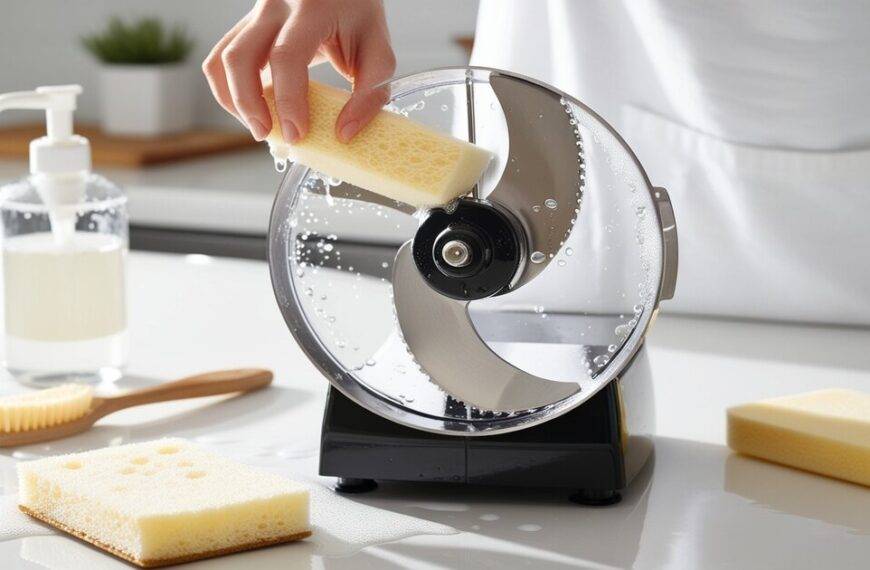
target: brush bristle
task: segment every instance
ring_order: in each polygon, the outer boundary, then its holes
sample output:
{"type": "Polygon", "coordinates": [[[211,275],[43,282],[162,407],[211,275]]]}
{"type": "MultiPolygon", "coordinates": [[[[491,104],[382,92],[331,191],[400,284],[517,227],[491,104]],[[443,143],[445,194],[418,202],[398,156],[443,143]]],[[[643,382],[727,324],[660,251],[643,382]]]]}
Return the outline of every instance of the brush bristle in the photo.
{"type": "Polygon", "coordinates": [[[75,384],[67,384],[39,391],[9,396],[0,398],[0,433],[13,433],[46,428],[74,420],[86,414],[90,408],[93,398],[93,392],[90,386],[75,384]]]}

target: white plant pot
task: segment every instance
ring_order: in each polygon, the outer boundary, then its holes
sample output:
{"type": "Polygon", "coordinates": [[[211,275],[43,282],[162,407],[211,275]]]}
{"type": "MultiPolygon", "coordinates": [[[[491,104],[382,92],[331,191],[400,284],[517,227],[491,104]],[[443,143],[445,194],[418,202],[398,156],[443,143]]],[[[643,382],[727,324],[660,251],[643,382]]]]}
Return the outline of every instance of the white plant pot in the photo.
{"type": "Polygon", "coordinates": [[[106,133],[127,136],[152,136],[188,130],[193,123],[193,74],[190,68],[183,64],[165,65],[104,65],[100,70],[102,128],[106,133]]]}

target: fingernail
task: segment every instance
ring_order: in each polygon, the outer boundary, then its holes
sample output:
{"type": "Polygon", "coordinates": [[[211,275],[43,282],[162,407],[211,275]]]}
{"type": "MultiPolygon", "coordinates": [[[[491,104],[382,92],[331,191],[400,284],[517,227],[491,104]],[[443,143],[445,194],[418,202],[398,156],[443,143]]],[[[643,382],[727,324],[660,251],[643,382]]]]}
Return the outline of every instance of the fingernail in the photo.
{"type": "Polygon", "coordinates": [[[299,135],[298,131],[296,127],[292,122],[288,121],[283,121],[281,124],[282,132],[284,140],[289,143],[294,143],[298,141],[299,135]]]}
{"type": "Polygon", "coordinates": [[[247,121],[248,127],[251,132],[253,136],[257,141],[261,141],[265,139],[269,132],[263,124],[254,118],[248,118],[247,121]]]}
{"type": "Polygon", "coordinates": [[[359,129],[359,121],[353,120],[347,123],[341,127],[339,135],[341,140],[346,143],[350,141],[357,133],[359,129]]]}

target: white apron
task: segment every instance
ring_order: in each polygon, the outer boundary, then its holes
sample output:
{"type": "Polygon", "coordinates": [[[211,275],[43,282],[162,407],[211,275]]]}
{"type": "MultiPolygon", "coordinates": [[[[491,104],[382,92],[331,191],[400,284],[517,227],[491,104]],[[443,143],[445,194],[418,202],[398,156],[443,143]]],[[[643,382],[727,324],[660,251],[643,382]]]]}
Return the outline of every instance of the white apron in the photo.
{"type": "Polygon", "coordinates": [[[566,0],[481,0],[472,64],[510,70],[545,81],[577,97],[597,111],[627,139],[656,185],[667,187],[674,205],[680,237],[680,269],[675,300],[662,305],[666,310],[687,313],[870,326],[870,32],[870,4],[845,1],[784,1],[780,2],[685,0],[576,1],[566,0]]]}

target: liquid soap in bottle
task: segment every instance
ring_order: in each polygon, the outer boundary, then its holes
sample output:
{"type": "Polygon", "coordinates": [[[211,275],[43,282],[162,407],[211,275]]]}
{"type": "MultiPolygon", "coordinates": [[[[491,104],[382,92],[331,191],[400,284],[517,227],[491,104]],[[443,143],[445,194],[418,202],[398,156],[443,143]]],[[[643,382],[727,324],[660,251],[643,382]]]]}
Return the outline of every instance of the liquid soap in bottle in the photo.
{"type": "Polygon", "coordinates": [[[0,111],[11,109],[44,109],[46,116],[46,135],[30,143],[30,176],[0,188],[0,216],[3,230],[2,245],[6,370],[23,383],[42,386],[71,382],[96,383],[118,379],[128,356],[125,279],[128,226],[126,198],[119,188],[91,171],[91,154],[88,140],[73,133],[73,112],[82,87],[71,84],[0,95],[0,111]]]}

